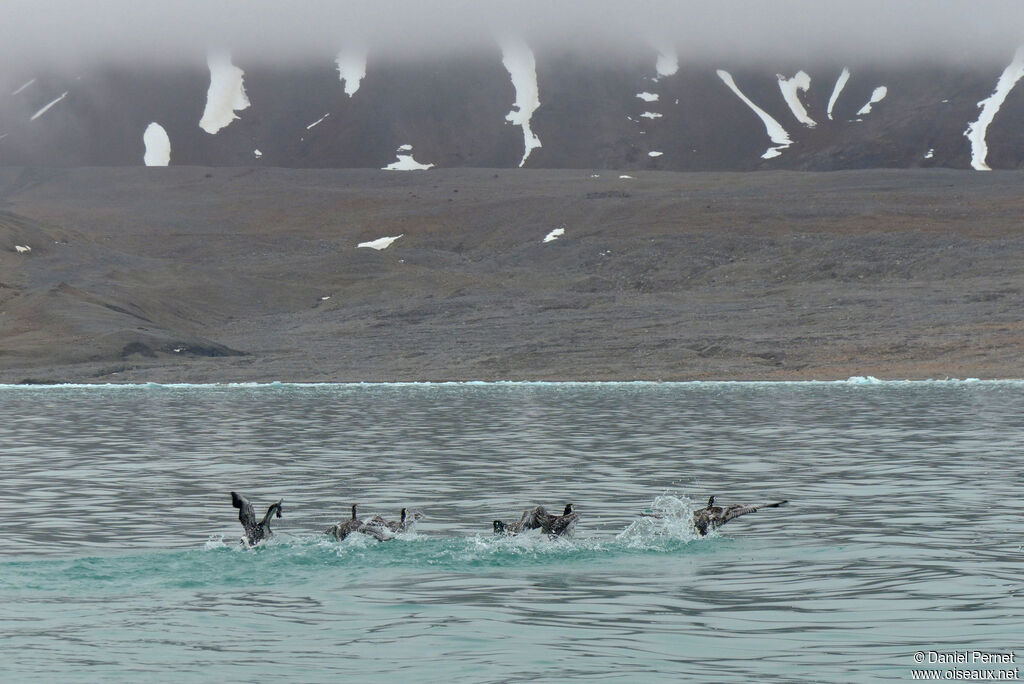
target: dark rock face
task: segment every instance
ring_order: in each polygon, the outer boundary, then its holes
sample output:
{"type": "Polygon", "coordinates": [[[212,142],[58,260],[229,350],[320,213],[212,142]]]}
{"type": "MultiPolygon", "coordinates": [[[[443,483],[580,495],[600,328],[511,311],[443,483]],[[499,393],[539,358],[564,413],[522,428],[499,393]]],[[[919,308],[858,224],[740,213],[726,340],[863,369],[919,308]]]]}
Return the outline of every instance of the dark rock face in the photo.
{"type": "MultiPolygon", "coordinates": [[[[530,123],[543,145],[530,153],[526,168],[610,168],[628,170],[829,170],[866,168],[971,167],[971,146],[964,134],[1010,61],[957,67],[917,64],[776,63],[769,59],[755,67],[722,63],[684,64],[674,75],[658,76],[653,53],[612,61],[548,53],[535,55],[540,104],[530,123]],[[773,144],[759,115],[725,85],[717,70],[727,70],[742,93],[786,130],[793,144],[771,160],[761,156],[773,144]],[[810,76],[810,88],[797,96],[816,126],[801,124],[783,98],[778,75],[791,78],[801,70],[810,76]],[[851,74],[828,114],[831,96],[844,66],[851,74]],[[881,85],[888,91],[868,114],[857,114],[881,85]],[[640,92],[659,96],[655,102],[640,99],[640,92]]],[[[517,167],[524,152],[523,132],[506,120],[517,94],[497,49],[493,54],[419,61],[368,61],[366,76],[353,96],[346,95],[331,59],[313,66],[276,69],[239,62],[250,107],[236,112],[238,119],[213,135],[199,128],[211,75],[201,58],[190,67],[99,67],[70,76],[47,73],[6,73],[0,82],[7,90],[0,104],[5,136],[0,141],[0,164],[12,166],[85,166],[142,165],[144,129],[155,121],[169,133],[172,165],[269,166],[300,168],[381,168],[396,160],[397,147],[409,144],[415,160],[441,167],[517,167]],[[31,117],[66,92],[66,96],[31,122],[31,117]],[[32,77],[37,81],[14,95],[32,77]]],[[[988,163],[998,170],[1024,166],[1024,85],[1019,84],[1007,96],[987,131],[988,163]]]]}

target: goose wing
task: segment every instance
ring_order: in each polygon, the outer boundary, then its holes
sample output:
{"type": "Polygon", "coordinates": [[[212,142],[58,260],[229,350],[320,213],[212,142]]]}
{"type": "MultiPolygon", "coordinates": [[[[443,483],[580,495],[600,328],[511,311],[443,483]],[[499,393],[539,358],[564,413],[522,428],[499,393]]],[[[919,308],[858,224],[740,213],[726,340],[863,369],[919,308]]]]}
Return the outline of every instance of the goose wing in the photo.
{"type": "Polygon", "coordinates": [[[550,524],[550,520],[555,516],[551,516],[541,504],[531,509],[524,511],[520,520],[520,525],[521,529],[536,529],[542,527],[546,524],[550,524]]]}
{"type": "Polygon", "coordinates": [[[231,493],[233,506],[239,509],[239,521],[247,531],[255,527],[257,521],[256,520],[252,504],[244,497],[233,491],[231,493]]]}
{"type": "Polygon", "coordinates": [[[721,519],[722,524],[737,517],[754,512],[763,508],[769,508],[778,507],[788,503],[788,499],[779,502],[749,505],[736,505],[727,507],[722,514],[721,519]]]}
{"type": "Polygon", "coordinates": [[[578,521],[578,513],[574,512],[566,515],[554,517],[548,524],[544,526],[544,531],[555,536],[571,536],[578,521]]]}

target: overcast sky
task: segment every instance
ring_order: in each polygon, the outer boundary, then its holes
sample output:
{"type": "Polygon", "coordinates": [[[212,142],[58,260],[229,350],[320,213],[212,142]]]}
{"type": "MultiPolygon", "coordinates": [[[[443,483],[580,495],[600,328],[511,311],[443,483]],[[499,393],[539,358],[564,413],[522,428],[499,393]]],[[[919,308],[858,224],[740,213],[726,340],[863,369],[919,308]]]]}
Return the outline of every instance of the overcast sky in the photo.
{"type": "Polygon", "coordinates": [[[968,60],[1008,61],[1017,45],[1024,43],[1024,0],[649,0],[446,0],[377,0],[4,0],[0,36],[0,57],[8,67],[55,60],[76,64],[106,60],[202,62],[207,48],[227,48],[249,60],[287,61],[324,60],[346,45],[362,43],[374,53],[408,56],[426,51],[457,51],[493,47],[494,35],[521,35],[539,51],[561,46],[587,53],[648,49],[652,42],[673,45],[683,60],[761,60],[768,56],[824,56],[842,60],[855,57],[880,59],[919,58],[956,62],[968,60]]]}

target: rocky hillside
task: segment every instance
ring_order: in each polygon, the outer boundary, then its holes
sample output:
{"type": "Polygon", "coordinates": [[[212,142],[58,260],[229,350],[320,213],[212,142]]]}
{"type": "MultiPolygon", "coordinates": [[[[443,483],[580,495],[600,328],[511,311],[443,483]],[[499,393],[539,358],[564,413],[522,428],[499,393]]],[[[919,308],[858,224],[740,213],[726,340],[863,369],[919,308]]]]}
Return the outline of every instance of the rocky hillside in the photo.
{"type": "Polygon", "coordinates": [[[375,58],[373,52],[344,54],[302,67],[272,68],[223,53],[200,58],[187,67],[97,66],[63,74],[7,66],[0,83],[0,166],[104,166],[143,165],[266,166],[301,168],[466,167],[691,170],[817,170],[930,167],[1016,169],[1024,165],[1024,52],[1006,54],[1004,60],[957,66],[917,63],[802,63],[795,61],[681,63],[673,54],[642,50],[630,57],[588,60],[577,52],[533,51],[524,42],[497,45],[492,52],[419,61],[375,58]]]}
{"type": "Polygon", "coordinates": [[[868,170],[831,173],[710,173],[449,169],[407,174],[368,170],[173,168],[0,169],[0,381],[138,382],[435,380],[838,379],[868,374],[881,378],[1024,377],[1022,192],[1020,172],[936,170],[868,170]]]}

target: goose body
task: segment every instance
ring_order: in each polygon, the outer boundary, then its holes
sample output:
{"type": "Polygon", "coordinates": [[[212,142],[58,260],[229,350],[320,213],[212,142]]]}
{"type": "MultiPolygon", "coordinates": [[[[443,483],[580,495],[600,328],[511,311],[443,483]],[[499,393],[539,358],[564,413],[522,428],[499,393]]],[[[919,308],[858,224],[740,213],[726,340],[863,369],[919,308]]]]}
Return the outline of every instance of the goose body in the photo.
{"type": "Polygon", "coordinates": [[[540,529],[551,537],[571,536],[578,521],[578,513],[575,512],[573,504],[569,503],[565,507],[562,515],[549,514],[543,506],[536,506],[523,512],[519,522],[507,523],[500,520],[493,520],[493,531],[495,535],[513,536],[525,530],[540,529]]]}
{"type": "Polygon", "coordinates": [[[695,511],[693,515],[693,524],[700,536],[705,536],[711,531],[740,516],[765,508],[779,507],[789,502],[785,500],[773,503],[749,505],[734,505],[725,507],[715,506],[715,497],[711,496],[706,507],[695,511]]]}
{"type": "Polygon", "coordinates": [[[339,540],[343,540],[352,533],[358,530],[364,524],[357,517],[357,504],[352,504],[351,509],[351,518],[340,522],[326,529],[325,534],[333,536],[339,540]]]}
{"type": "Polygon", "coordinates": [[[252,504],[243,496],[233,491],[231,493],[233,506],[239,509],[239,521],[242,525],[245,533],[244,542],[250,547],[274,535],[270,527],[271,518],[275,516],[280,518],[282,514],[282,503],[283,499],[271,504],[262,520],[257,522],[252,504]]]}
{"type": "Polygon", "coordinates": [[[416,521],[422,516],[417,512],[410,517],[406,508],[402,508],[400,512],[400,517],[399,521],[384,521],[382,518],[383,526],[393,533],[402,533],[407,532],[416,521]]]}
{"type": "Polygon", "coordinates": [[[340,522],[326,529],[325,534],[333,536],[340,541],[345,539],[350,535],[357,532],[371,536],[380,541],[385,541],[392,538],[382,530],[377,521],[384,522],[380,516],[376,516],[364,522],[357,518],[357,504],[352,504],[351,511],[351,518],[340,522]]]}

